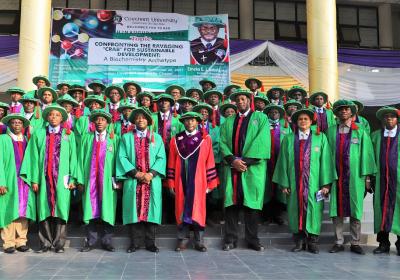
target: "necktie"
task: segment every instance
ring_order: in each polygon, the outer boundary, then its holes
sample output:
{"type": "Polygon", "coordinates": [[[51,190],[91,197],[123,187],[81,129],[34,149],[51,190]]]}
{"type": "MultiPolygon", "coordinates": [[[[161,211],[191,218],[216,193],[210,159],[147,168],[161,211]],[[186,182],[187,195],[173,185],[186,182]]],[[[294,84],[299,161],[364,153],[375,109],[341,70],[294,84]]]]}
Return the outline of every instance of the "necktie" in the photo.
{"type": "Polygon", "coordinates": [[[206,47],[208,51],[212,48],[212,44],[211,43],[207,43],[206,46],[206,47]]]}

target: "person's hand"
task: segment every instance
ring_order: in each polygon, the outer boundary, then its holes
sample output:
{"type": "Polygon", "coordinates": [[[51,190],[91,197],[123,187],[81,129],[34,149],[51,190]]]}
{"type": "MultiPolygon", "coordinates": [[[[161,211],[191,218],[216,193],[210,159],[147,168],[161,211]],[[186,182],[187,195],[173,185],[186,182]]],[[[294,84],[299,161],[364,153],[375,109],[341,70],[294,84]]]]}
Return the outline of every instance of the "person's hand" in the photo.
{"type": "Polygon", "coordinates": [[[290,193],[290,189],[288,188],[283,188],[282,191],[284,194],[289,195],[290,193]]]}
{"type": "Polygon", "coordinates": [[[117,182],[115,185],[115,189],[119,190],[122,189],[123,184],[121,183],[123,182],[117,182]]]}
{"type": "Polygon", "coordinates": [[[206,190],[206,194],[210,193],[211,191],[211,189],[207,188],[206,190]]]}
{"type": "Polygon", "coordinates": [[[7,188],[4,186],[0,186],[0,195],[5,195],[7,192],[7,188]]]}
{"type": "Polygon", "coordinates": [[[138,171],[135,176],[136,179],[141,182],[142,180],[143,182],[144,176],[145,173],[138,171]]]}
{"type": "Polygon", "coordinates": [[[39,188],[38,184],[34,183],[32,185],[32,189],[35,193],[38,192],[39,188]]]}
{"type": "Polygon", "coordinates": [[[239,172],[243,172],[247,171],[247,167],[245,162],[243,160],[239,159],[235,159],[232,163],[232,167],[237,171],[239,172]]]}
{"type": "Polygon", "coordinates": [[[326,197],[328,196],[330,190],[328,189],[330,188],[324,187],[321,189],[321,193],[326,197]]]}
{"type": "Polygon", "coordinates": [[[76,188],[76,187],[74,183],[69,183],[68,185],[68,189],[72,190],[76,188]]]}
{"type": "Polygon", "coordinates": [[[153,174],[151,173],[144,173],[143,178],[143,182],[147,184],[151,184],[150,183],[153,178],[153,174]]]}
{"type": "Polygon", "coordinates": [[[83,192],[84,188],[85,187],[81,184],[79,184],[78,183],[77,188],[80,192],[83,192]]]}
{"type": "Polygon", "coordinates": [[[371,180],[369,176],[366,176],[365,183],[365,187],[367,191],[370,191],[371,189],[371,180]]]}

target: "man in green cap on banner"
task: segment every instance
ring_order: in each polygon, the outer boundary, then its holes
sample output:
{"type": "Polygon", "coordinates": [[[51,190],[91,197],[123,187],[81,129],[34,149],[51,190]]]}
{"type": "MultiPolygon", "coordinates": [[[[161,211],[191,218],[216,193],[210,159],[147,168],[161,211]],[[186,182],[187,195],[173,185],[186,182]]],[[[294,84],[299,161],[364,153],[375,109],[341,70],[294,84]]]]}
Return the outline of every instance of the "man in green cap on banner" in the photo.
{"type": "Polygon", "coordinates": [[[281,120],[284,120],[285,112],[282,106],[271,104],[264,109],[264,112],[268,117],[270,125],[271,147],[271,154],[267,164],[267,176],[265,194],[265,206],[263,209],[264,216],[269,223],[273,222],[281,226],[284,222],[282,217],[282,213],[285,209],[286,199],[285,195],[280,190],[278,185],[271,180],[274,173],[276,164],[280,150],[282,141],[286,135],[290,134],[291,130],[286,121],[282,124],[281,120]]]}
{"type": "Polygon", "coordinates": [[[298,129],[293,133],[286,136],[283,140],[272,180],[277,184],[287,197],[289,228],[293,235],[295,246],[291,251],[298,252],[307,248],[310,253],[318,254],[319,250],[317,244],[322,222],[324,203],[324,199],[329,193],[330,185],[336,178],[336,174],[330,148],[325,134],[311,130],[311,125],[314,118],[314,112],[309,109],[301,109],[292,114],[292,119],[298,129]]]}
{"type": "Polygon", "coordinates": [[[0,136],[0,168],[2,171],[0,174],[0,218],[1,238],[3,242],[4,253],[14,253],[16,250],[20,252],[26,252],[30,250],[27,244],[28,220],[36,221],[36,198],[31,188],[22,179],[19,172],[27,144],[28,139],[23,134],[23,130],[28,128],[30,122],[21,114],[15,113],[7,116],[1,121],[9,127],[8,133],[4,135],[0,136]]]}
{"type": "Polygon", "coordinates": [[[195,39],[190,42],[191,54],[191,64],[200,64],[204,65],[218,63],[223,63],[228,56],[227,47],[228,47],[227,32],[225,26],[226,26],[219,17],[215,16],[197,16],[192,26],[197,27],[200,37],[195,39]],[[225,28],[225,38],[223,39],[218,37],[219,32],[221,28],[225,28]]]}
{"type": "Polygon", "coordinates": [[[197,251],[204,252],[207,250],[203,239],[206,220],[206,198],[208,193],[218,186],[219,182],[215,165],[211,137],[203,132],[198,130],[198,125],[201,121],[202,117],[199,113],[193,112],[188,112],[180,117],[180,121],[184,124],[185,131],[179,133],[171,139],[171,147],[168,162],[167,176],[168,182],[168,188],[175,193],[175,212],[176,222],[178,226],[178,241],[175,251],[181,251],[186,249],[190,229],[192,228],[194,232],[195,238],[194,246],[197,251]]]}
{"type": "Polygon", "coordinates": [[[400,257],[400,207],[399,203],[400,191],[400,151],[399,136],[400,130],[398,124],[398,120],[400,115],[400,111],[393,107],[386,106],[381,108],[376,112],[376,117],[382,122],[382,128],[372,133],[372,141],[375,152],[375,157],[377,165],[377,171],[373,186],[374,186],[374,231],[377,235],[377,242],[379,242],[379,247],[372,252],[376,254],[390,253],[390,248],[389,233],[397,234],[397,241],[396,243],[397,253],[400,257]]]}
{"type": "Polygon", "coordinates": [[[119,147],[116,165],[116,175],[117,179],[123,181],[123,224],[129,226],[131,242],[127,250],[128,254],[134,252],[139,248],[139,238],[144,235],[145,246],[146,250],[153,252],[158,252],[159,250],[155,243],[155,233],[156,225],[161,224],[162,214],[162,180],[166,174],[166,156],[163,141],[160,135],[152,131],[151,126],[153,122],[150,111],[144,107],[140,107],[133,111],[129,119],[137,127],[133,133],[127,133],[122,136],[119,147]]]}
{"type": "Polygon", "coordinates": [[[338,100],[333,105],[333,111],[338,120],[338,124],[330,127],[326,132],[326,134],[336,166],[338,180],[334,182],[331,189],[330,204],[330,216],[333,220],[335,235],[335,243],[330,252],[336,253],[344,250],[343,222],[345,217],[350,217],[351,251],[358,254],[364,254],[364,251],[360,245],[361,231],[361,219],[363,215],[363,204],[365,191],[371,188],[371,176],[376,173],[376,169],[372,143],[368,132],[364,128],[354,124],[353,117],[356,113],[356,106],[352,101],[344,100],[338,100]]]}
{"type": "Polygon", "coordinates": [[[117,200],[117,194],[116,189],[120,188],[115,179],[115,165],[118,143],[118,139],[113,134],[107,132],[107,127],[112,121],[112,116],[103,109],[91,111],[90,120],[95,126],[95,131],[84,135],[82,141],[78,162],[78,176],[77,180],[78,186],[82,192],[83,220],[86,225],[86,240],[81,252],[87,252],[93,249],[98,240],[101,239],[101,245],[104,250],[112,252],[115,250],[112,244],[113,228],[115,223],[117,200]]]}
{"type": "Polygon", "coordinates": [[[47,126],[36,130],[28,144],[20,172],[21,177],[32,189],[37,195],[37,209],[39,225],[40,253],[44,253],[54,247],[56,253],[63,253],[66,239],[66,223],[68,220],[70,204],[70,190],[74,189],[77,176],[77,169],[76,146],[74,133],[62,128],[62,123],[68,119],[67,111],[58,105],[50,105],[43,112],[42,116],[44,120],[48,122],[47,126]]]}
{"type": "Polygon", "coordinates": [[[270,157],[270,139],[268,118],[262,112],[252,112],[250,108],[251,98],[252,92],[245,90],[237,90],[229,97],[236,102],[238,112],[235,117],[229,117],[221,127],[220,134],[221,134],[220,147],[224,163],[224,178],[222,178],[226,187],[225,196],[225,237],[223,249],[227,251],[236,248],[238,239],[238,222],[239,210],[244,210],[245,228],[245,237],[248,247],[257,251],[263,251],[264,247],[260,242],[258,235],[258,225],[259,213],[263,206],[264,198],[267,164],[267,161],[270,157]]]}

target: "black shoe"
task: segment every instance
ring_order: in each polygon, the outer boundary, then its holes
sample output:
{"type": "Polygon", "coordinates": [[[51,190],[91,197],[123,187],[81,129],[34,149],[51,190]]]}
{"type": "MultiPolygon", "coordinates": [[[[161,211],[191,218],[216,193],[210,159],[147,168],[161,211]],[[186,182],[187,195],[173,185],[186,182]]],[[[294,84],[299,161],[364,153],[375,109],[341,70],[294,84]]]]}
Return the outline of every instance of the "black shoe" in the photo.
{"type": "Polygon", "coordinates": [[[44,247],[46,246],[42,247],[37,251],[35,252],[38,253],[47,253],[50,249],[50,247],[44,247]]]}
{"type": "Polygon", "coordinates": [[[390,246],[386,246],[380,245],[375,249],[373,250],[373,254],[381,254],[386,253],[387,255],[390,251],[390,246]]]}
{"type": "Polygon", "coordinates": [[[317,244],[313,243],[309,243],[308,246],[308,251],[311,253],[315,254],[319,254],[319,250],[317,244]]]}
{"type": "Polygon", "coordinates": [[[102,248],[107,251],[111,252],[115,252],[115,249],[112,245],[108,244],[106,245],[102,245],[102,248]]]}
{"type": "Polygon", "coordinates": [[[180,252],[186,250],[187,247],[184,241],[179,240],[175,249],[176,252],[180,252]]]}
{"type": "Polygon", "coordinates": [[[64,248],[55,248],[55,253],[64,253],[65,252],[64,248]]]}
{"type": "Polygon", "coordinates": [[[28,247],[29,246],[23,245],[16,248],[16,250],[20,252],[26,252],[30,251],[30,248],[28,247]]]}
{"type": "Polygon", "coordinates": [[[224,244],[222,249],[225,251],[229,251],[236,248],[236,244],[232,243],[226,243],[224,244]]]}
{"type": "Polygon", "coordinates": [[[5,249],[4,248],[4,253],[11,254],[15,253],[16,249],[13,247],[9,247],[5,249]]]}
{"type": "Polygon", "coordinates": [[[128,253],[130,253],[137,252],[135,251],[139,249],[139,246],[133,245],[131,245],[126,251],[128,253]]]}
{"type": "Polygon", "coordinates": [[[154,253],[158,253],[159,252],[159,248],[153,244],[145,247],[146,250],[154,253]]]}
{"type": "Polygon", "coordinates": [[[306,243],[298,242],[297,242],[295,246],[296,247],[294,247],[290,250],[293,252],[299,252],[305,250],[306,250],[306,243]]]}
{"type": "Polygon", "coordinates": [[[196,248],[194,249],[200,252],[205,252],[207,251],[207,247],[205,245],[201,244],[195,244],[194,248],[196,248]]]}
{"type": "Polygon", "coordinates": [[[249,243],[248,246],[248,248],[256,251],[264,251],[265,249],[263,245],[258,243],[258,244],[249,243]]]}
{"type": "Polygon", "coordinates": [[[350,248],[351,252],[353,252],[357,254],[364,255],[365,255],[365,253],[361,246],[357,245],[351,245],[350,248]]]}
{"type": "Polygon", "coordinates": [[[86,241],[84,245],[80,250],[80,252],[88,252],[92,250],[93,248],[94,247],[90,246],[86,241]]]}
{"type": "Polygon", "coordinates": [[[330,249],[329,253],[337,253],[341,251],[344,251],[344,246],[342,245],[336,244],[330,249]]]}

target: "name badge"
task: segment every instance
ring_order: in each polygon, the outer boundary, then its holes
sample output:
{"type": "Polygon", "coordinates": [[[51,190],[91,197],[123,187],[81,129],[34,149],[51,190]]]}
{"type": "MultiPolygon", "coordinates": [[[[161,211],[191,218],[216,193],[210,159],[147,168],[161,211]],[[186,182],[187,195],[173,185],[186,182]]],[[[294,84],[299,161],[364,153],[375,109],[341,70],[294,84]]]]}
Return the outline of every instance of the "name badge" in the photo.
{"type": "Polygon", "coordinates": [[[110,152],[114,151],[113,150],[113,146],[111,145],[109,146],[108,146],[107,150],[110,152]]]}
{"type": "Polygon", "coordinates": [[[253,125],[258,126],[258,120],[253,120],[253,125]]]}
{"type": "Polygon", "coordinates": [[[320,146],[319,148],[318,146],[314,148],[315,153],[316,152],[319,152],[320,150],[320,146]]]}
{"type": "Polygon", "coordinates": [[[183,138],[183,136],[179,136],[178,139],[178,140],[182,140],[183,138]]]}
{"type": "Polygon", "coordinates": [[[359,139],[357,138],[352,138],[351,141],[351,143],[355,144],[359,144],[359,139]]]}
{"type": "Polygon", "coordinates": [[[63,138],[63,140],[69,142],[69,138],[68,135],[64,135],[63,138]]]}

